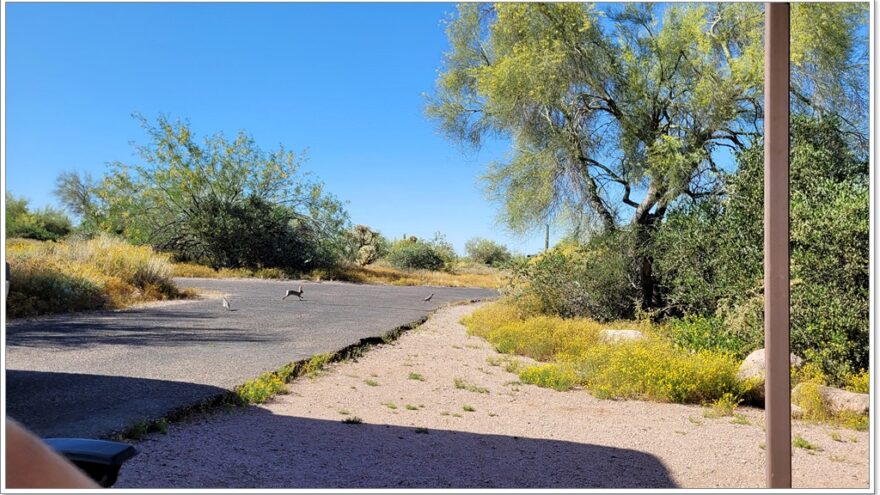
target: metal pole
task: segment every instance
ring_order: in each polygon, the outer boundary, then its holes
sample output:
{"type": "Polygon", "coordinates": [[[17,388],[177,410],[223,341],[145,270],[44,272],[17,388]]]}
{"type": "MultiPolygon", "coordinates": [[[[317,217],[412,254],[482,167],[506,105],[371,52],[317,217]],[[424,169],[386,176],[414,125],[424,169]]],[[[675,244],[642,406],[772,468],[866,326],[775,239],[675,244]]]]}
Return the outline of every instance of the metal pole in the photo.
{"type": "Polygon", "coordinates": [[[790,350],[789,219],[789,73],[790,20],[788,3],[765,3],[765,46],[764,101],[765,105],[764,192],[764,276],[765,316],[764,320],[766,376],[765,381],[765,412],[767,459],[767,483],[769,488],[791,488],[790,350]]]}

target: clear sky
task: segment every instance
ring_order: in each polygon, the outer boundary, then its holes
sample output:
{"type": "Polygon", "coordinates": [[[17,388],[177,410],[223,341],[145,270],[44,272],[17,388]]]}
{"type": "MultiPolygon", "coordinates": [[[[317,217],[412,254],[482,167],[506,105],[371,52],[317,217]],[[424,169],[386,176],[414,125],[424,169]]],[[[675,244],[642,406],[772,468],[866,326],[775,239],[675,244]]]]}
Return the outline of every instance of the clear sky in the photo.
{"type": "Polygon", "coordinates": [[[509,236],[496,222],[498,207],[485,199],[478,178],[490,161],[505,157],[506,142],[491,142],[477,153],[465,151],[439,134],[434,123],[425,118],[423,93],[431,93],[447,42],[441,21],[454,10],[454,4],[110,4],[6,3],[6,190],[29,199],[31,206],[58,205],[50,193],[60,171],[75,170],[101,176],[108,161],[137,161],[131,142],[145,144],[147,137],[130,114],[136,111],[151,119],[163,112],[172,118],[187,119],[199,136],[221,131],[230,136],[243,129],[251,133],[266,152],[281,144],[292,150],[307,150],[307,166],[338,197],[346,202],[353,223],[365,223],[391,237],[414,235],[430,238],[436,230],[444,233],[460,253],[468,239],[479,236],[497,240],[522,253],[533,253],[543,247],[543,232],[525,239],[509,236]]]}

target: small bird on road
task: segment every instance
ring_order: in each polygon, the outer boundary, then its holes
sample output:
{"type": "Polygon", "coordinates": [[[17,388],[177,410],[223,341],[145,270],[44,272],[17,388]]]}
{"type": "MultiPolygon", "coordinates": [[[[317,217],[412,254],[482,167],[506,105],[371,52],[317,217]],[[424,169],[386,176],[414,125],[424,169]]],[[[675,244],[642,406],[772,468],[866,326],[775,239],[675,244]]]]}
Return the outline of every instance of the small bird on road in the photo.
{"type": "Polygon", "coordinates": [[[231,311],[231,307],[229,302],[226,297],[222,297],[222,304],[223,308],[227,310],[227,311],[231,311]]]}
{"type": "Polygon", "coordinates": [[[302,286],[299,286],[298,290],[296,290],[290,289],[286,291],[286,295],[281,299],[283,300],[292,295],[294,295],[298,296],[300,300],[302,300],[303,288],[302,286]]]}
{"type": "Polygon", "coordinates": [[[423,301],[427,302],[431,300],[434,295],[434,293],[433,293],[423,299],[425,300],[423,301]]]}

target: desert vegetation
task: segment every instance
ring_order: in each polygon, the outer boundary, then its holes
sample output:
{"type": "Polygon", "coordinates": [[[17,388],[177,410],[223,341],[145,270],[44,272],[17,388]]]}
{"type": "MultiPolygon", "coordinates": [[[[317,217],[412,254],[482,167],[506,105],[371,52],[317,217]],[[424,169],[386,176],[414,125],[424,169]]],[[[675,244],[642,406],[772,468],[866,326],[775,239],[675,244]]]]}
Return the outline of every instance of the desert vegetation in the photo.
{"type": "MultiPolygon", "coordinates": [[[[763,344],[763,154],[762,129],[763,54],[761,6],[754,4],[682,4],[659,9],[651,5],[606,6],[573,4],[462,4],[446,29],[450,42],[428,111],[451,140],[478,147],[485,137],[503,134],[512,140],[510,159],[490,164],[484,177],[490,197],[500,203],[503,220],[509,229],[528,233],[552,222],[568,230],[567,238],[539,256],[512,261],[504,281],[505,301],[476,312],[466,323],[472,333],[488,339],[499,351],[530,356],[545,363],[520,370],[520,380],[560,389],[581,386],[602,397],[635,397],[665,401],[706,403],[745,400],[749,386],[736,379],[737,363],[763,344]],[[613,345],[598,338],[599,328],[640,328],[645,339],[613,345]]],[[[863,5],[792,5],[791,249],[792,349],[814,371],[793,380],[856,389],[868,373],[869,223],[865,9],[863,5]],[[835,30],[815,24],[817,17],[835,24],[835,30]]]]}

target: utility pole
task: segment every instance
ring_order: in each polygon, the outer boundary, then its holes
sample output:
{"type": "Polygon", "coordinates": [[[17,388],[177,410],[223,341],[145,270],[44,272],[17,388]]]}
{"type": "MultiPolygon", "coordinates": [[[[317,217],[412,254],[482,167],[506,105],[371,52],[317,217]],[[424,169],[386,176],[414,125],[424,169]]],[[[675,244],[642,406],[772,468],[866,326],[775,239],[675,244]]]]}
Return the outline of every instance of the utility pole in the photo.
{"type": "Polygon", "coordinates": [[[764,327],[765,335],[765,412],[767,463],[766,475],[768,488],[791,488],[791,471],[790,338],[789,196],[790,112],[789,92],[790,76],[790,7],[788,3],[765,3],[764,133],[764,273],[765,307],[764,327]]]}
{"type": "Polygon", "coordinates": [[[550,226],[549,222],[545,224],[545,228],[544,251],[547,251],[549,248],[549,234],[550,226]]]}

